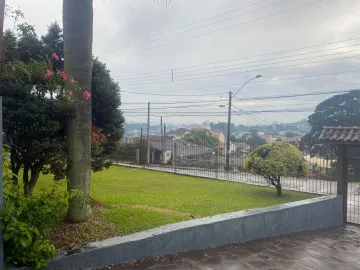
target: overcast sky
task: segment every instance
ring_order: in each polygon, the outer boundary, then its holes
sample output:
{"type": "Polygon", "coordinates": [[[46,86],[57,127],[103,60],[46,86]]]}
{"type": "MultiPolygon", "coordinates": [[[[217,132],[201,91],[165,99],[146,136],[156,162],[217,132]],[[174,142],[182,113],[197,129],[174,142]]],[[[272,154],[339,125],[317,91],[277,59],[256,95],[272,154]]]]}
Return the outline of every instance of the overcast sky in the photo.
{"type": "MultiPolygon", "coordinates": [[[[245,86],[234,99],[269,96],[290,95],[300,93],[331,92],[359,88],[360,78],[360,0],[214,0],[172,0],[170,5],[162,6],[151,0],[94,0],[94,54],[107,64],[114,79],[120,83],[124,111],[128,122],[146,122],[147,102],[153,103],[151,120],[154,125],[162,114],[166,123],[200,123],[204,121],[227,121],[227,108],[218,105],[226,105],[229,91],[235,92],[247,80],[261,73],[262,77],[245,86]]],[[[318,103],[332,95],[320,95],[281,99],[253,100],[244,102],[234,101],[234,111],[238,108],[244,110],[233,114],[233,123],[238,124],[250,124],[294,121],[306,118],[318,103]],[[283,112],[254,114],[253,111],[283,110],[283,112]],[[302,112],[290,112],[286,110],[299,110],[302,112]]],[[[35,27],[39,35],[44,34],[49,24],[55,20],[62,24],[62,0],[7,0],[8,6],[19,7],[25,14],[27,22],[35,27]]],[[[8,18],[4,26],[11,27],[13,22],[8,18]]]]}

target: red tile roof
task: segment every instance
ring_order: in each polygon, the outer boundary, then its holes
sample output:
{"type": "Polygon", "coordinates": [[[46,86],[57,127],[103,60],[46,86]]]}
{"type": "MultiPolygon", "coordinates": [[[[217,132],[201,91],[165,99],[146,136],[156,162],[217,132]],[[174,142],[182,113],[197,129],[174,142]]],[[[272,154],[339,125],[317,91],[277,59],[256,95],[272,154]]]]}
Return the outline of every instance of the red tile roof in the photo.
{"type": "Polygon", "coordinates": [[[218,137],[220,137],[222,133],[223,132],[214,132],[210,130],[210,133],[215,136],[218,137]]]}
{"type": "Polygon", "coordinates": [[[356,127],[344,127],[338,126],[340,127],[324,127],[322,132],[319,137],[319,139],[323,141],[334,142],[344,142],[359,143],[360,145],[360,127],[354,126],[356,127]]]}

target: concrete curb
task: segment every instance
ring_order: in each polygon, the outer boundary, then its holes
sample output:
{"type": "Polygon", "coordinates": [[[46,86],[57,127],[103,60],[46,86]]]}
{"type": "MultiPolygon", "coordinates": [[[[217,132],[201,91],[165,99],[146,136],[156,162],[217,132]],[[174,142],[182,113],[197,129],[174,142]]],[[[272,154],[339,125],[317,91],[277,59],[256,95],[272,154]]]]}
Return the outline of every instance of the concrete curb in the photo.
{"type": "Polygon", "coordinates": [[[82,252],[66,256],[59,256],[50,262],[48,269],[65,270],[95,269],[110,265],[133,261],[149,257],[168,255],[184,251],[202,249],[213,246],[219,246],[247,241],[289,233],[343,225],[343,212],[341,196],[327,196],[258,209],[254,209],[224,214],[168,225],[122,237],[116,237],[100,242],[90,243],[82,252]]]}

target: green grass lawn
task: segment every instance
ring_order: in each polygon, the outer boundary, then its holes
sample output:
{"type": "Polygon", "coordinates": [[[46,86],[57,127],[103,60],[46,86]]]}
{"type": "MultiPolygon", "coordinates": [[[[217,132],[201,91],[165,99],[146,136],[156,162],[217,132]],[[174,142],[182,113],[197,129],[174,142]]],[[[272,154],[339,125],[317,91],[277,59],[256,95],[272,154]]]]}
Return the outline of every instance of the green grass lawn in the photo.
{"type": "MultiPolygon", "coordinates": [[[[98,202],[104,203],[103,217],[115,224],[117,234],[121,235],[128,234],[168,224],[211,215],[279,204],[316,197],[314,195],[290,191],[283,191],[283,196],[277,198],[275,189],[231,182],[212,180],[194,177],[175,175],[168,173],[131,168],[113,166],[108,170],[93,174],[91,197],[98,202]]],[[[36,189],[47,188],[53,184],[52,176],[41,176],[37,185],[36,189]]]]}

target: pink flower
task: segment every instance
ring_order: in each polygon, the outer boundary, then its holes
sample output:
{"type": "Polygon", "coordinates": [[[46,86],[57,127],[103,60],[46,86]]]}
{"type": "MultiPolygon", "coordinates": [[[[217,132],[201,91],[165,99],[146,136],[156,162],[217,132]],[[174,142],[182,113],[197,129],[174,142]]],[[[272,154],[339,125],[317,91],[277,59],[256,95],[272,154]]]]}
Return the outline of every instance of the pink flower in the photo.
{"type": "Polygon", "coordinates": [[[62,72],[61,70],[60,75],[63,79],[65,82],[67,80],[68,76],[63,70],[62,72]]]}
{"type": "Polygon", "coordinates": [[[73,79],[70,80],[71,85],[74,85],[75,84],[75,80],[73,79]]]}
{"type": "Polygon", "coordinates": [[[45,76],[48,80],[49,79],[53,76],[53,72],[51,70],[47,70],[47,74],[46,72],[45,76]]]}
{"type": "Polygon", "coordinates": [[[67,91],[66,94],[68,99],[71,99],[73,95],[72,91],[67,91]]]}
{"type": "Polygon", "coordinates": [[[59,56],[55,53],[53,53],[52,56],[52,58],[56,60],[57,61],[59,61],[59,56]]]}
{"type": "Polygon", "coordinates": [[[83,93],[84,99],[87,100],[90,98],[91,94],[87,91],[86,91],[84,92],[83,93]]]}

